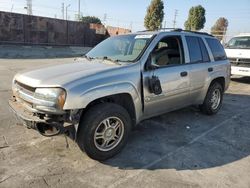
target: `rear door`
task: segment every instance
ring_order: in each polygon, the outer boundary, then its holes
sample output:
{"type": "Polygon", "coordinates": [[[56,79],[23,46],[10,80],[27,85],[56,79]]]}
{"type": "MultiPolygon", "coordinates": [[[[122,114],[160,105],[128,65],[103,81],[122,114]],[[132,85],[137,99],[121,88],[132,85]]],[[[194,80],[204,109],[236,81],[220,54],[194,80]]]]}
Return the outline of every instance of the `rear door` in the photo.
{"type": "Polygon", "coordinates": [[[204,88],[209,77],[209,71],[213,71],[212,64],[209,62],[211,61],[205,44],[203,39],[201,37],[197,36],[187,36],[185,37],[188,48],[191,67],[190,70],[190,94],[192,103],[194,104],[198,102],[202,102],[203,98],[202,99],[204,88]]]}

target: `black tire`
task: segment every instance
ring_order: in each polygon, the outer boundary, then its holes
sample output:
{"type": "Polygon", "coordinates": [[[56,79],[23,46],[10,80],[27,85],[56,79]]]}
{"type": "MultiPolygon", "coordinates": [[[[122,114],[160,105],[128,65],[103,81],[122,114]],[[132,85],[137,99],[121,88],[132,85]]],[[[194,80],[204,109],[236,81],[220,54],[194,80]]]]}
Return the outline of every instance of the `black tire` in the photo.
{"type": "Polygon", "coordinates": [[[221,84],[217,82],[214,82],[209,88],[206,96],[204,101],[202,105],[200,105],[200,109],[202,112],[203,113],[209,115],[213,115],[217,113],[220,109],[222,104],[223,96],[223,89],[221,84]],[[213,96],[214,90],[219,91],[220,95],[220,101],[218,105],[218,106],[215,107],[217,108],[213,108],[213,102],[211,101],[213,96]]]}
{"type": "Polygon", "coordinates": [[[116,104],[110,103],[102,103],[104,104],[99,104],[92,107],[84,114],[80,123],[78,132],[77,137],[77,142],[82,151],[85,151],[90,158],[101,161],[107,160],[120,152],[126,144],[128,139],[129,134],[131,130],[131,119],[127,111],[121,106],[116,104]],[[108,151],[102,151],[96,146],[96,142],[94,138],[96,130],[97,130],[103,120],[110,117],[115,117],[122,121],[124,129],[123,130],[123,136],[120,137],[121,139],[118,144],[112,149],[108,151]]]}

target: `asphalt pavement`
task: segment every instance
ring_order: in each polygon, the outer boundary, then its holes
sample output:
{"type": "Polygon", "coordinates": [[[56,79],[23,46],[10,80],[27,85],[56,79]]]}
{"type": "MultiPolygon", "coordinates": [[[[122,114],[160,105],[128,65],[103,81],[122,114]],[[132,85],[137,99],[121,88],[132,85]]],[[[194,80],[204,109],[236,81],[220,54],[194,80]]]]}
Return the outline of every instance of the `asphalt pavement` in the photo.
{"type": "Polygon", "coordinates": [[[43,137],[33,130],[27,129],[17,124],[13,115],[8,108],[7,101],[11,94],[11,82],[15,73],[25,69],[64,63],[73,62],[73,58],[66,59],[32,59],[28,60],[12,59],[0,59],[0,187],[91,187],[189,187],[229,187],[250,188],[250,182],[250,78],[233,78],[225,95],[221,111],[216,116],[208,116],[201,114],[197,108],[191,107],[165,114],[142,122],[130,136],[128,144],[120,154],[103,163],[90,159],[86,154],[81,152],[76,143],[64,136],[60,136],[49,138],[43,137]],[[66,147],[66,138],[69,144],[69,148],[66,147]]]}

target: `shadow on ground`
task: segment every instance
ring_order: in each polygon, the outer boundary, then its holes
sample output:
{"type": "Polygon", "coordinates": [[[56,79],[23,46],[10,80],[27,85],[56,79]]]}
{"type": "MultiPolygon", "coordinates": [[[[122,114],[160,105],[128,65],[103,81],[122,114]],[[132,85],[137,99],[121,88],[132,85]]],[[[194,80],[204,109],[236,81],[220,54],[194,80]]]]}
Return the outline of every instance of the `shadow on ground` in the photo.
{"type": "Polygon", "coordinates": [[[161,169],[166,169],[189,170],[210,168],[228,164],[246,157],[250,154],[250,140],[249,136],[250,132],[250,110],[249,106],[250,100],[250,95],[240,95],[226,94],[223,106],[220,112],[214,116],[209,116],[203,115],[195,108],[191,107],[170,113],[142,122],[129,138],[129,142],[125,149],[120,154],[106,162],[104,164],[124,169],[148,169],[152,170],[161,169]]]}
{"type": "Polygon", "coordinates": [[[250,77],[232,77],[231,80],[237,82],[241,83],[250,84],[250,77]]]}

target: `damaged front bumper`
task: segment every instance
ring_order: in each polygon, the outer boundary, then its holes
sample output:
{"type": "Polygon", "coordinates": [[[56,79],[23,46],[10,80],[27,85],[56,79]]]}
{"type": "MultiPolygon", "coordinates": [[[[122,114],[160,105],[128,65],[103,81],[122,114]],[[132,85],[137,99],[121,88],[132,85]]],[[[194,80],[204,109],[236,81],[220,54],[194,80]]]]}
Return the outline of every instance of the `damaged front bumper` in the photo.
{"type": "Polygon", "coordinates": [[[9,100],[9,104],[10,108],[14,113],[17,118],[17,120],[27,127],[28,128],[34,129],[44,136],[54,136],[59,134],[68,133],[75,141],[76,133],[80,119],[81,114],[81,110],[71,110],[67,111],[66,110],[64,114],[46,114],[43,112],[34,111],[28,110],[22,102],[18,101],[14,98],[13,98],[9,100]]]}

